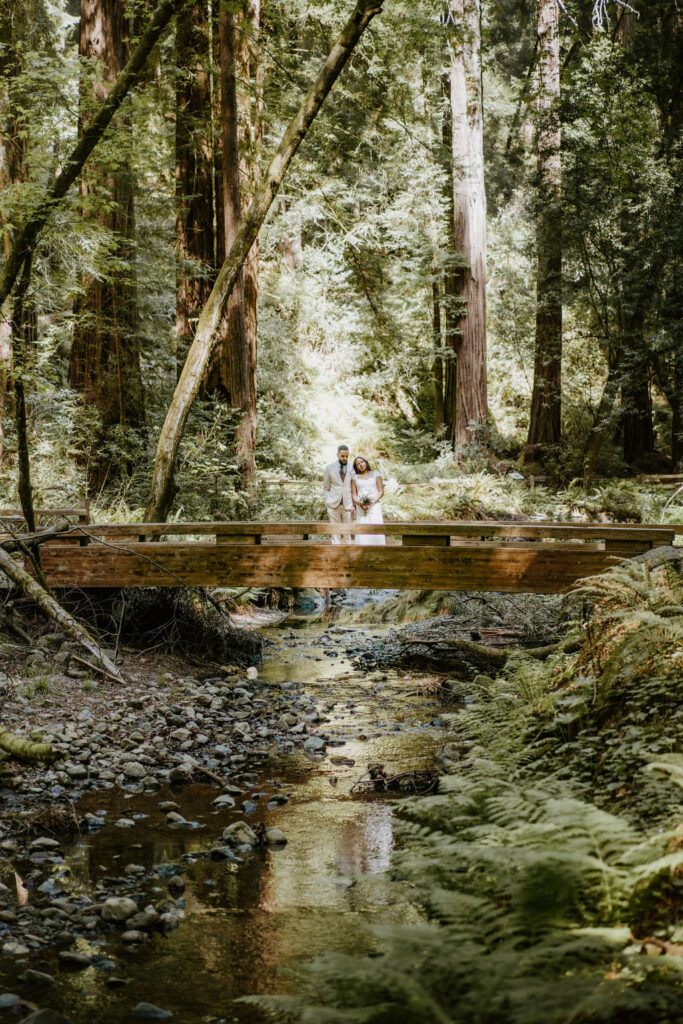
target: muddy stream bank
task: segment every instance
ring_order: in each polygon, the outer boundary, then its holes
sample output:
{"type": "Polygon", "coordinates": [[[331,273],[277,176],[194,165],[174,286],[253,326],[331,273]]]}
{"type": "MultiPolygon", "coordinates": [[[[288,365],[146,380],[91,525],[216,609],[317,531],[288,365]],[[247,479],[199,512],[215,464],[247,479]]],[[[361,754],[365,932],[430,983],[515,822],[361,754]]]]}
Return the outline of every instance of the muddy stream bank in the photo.
{"type": "MultiPolygon", "coordinates": [[[[115,772],[104,772],[106,788],[96,785],[73,799],[80,832],[41,845],[33,835],[19,838],[5,826],[2,846],[26,887],[25,906],[8,883],[0,897],[0,1021],[22,1020],[35,1008],[52,1008],[73,1024],[161,1019],[187,1024],[198,1022],[255,1022],[267,1019],[261,1009],[233,1001],[244,994],[286,992],[296,983],[288,967],[325,950],[369,952],[374,941],[365,924],[420,919],[409,890],[384,878],[393,847],[394,801],[384,795],[353,795],[348,791],[371,763],[382,762],[391,773],[436,765],[445,739],[438,700],[415,692],[426,676],[417,672],[359,669],[354,658],[386,633],[387,627],[358,629],[306,622],[295,627],[290,621],[264,631],[269,640],[256,677],[240,683],[266,718],[253,750],[227,756],[214,770],[226,783],[222,787],[195,772],[187,785],[133,778],[115,772]],[[247,835],[229,828],[240,821],[268,837],[267,844],[246,846],[247,835]],[[102,908],[118,900],[119,922],[102,908]],[[283,714],[298,733],[288,736],[283,714]],[[323,741],[321,753],[308,738],[323,741]]],[[[206,721],[198,726],[209,733],[208,750],[221,741],[220,730],[211,734],[206,721]]],[[[235,714],[231,741],[245,718],[235,714]]],[[[5,792],[5,806],[22,801],[5,792]]]]}

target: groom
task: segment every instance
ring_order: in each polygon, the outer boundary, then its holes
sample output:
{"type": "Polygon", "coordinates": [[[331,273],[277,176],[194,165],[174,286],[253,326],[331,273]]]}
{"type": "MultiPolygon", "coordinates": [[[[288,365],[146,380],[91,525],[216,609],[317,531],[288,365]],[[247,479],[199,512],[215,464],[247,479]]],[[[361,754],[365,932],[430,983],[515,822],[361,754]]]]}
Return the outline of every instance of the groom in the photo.
{"type": "MultiPolygon", "coordinates": [[[[353,509],[353,502],[351,492],[351,480],[354,472],[349,464],[349,447],[342,443],[337,450],[337,460],[327,465],[325,469],[323,485],[326,505],[330,522],[337,523],[352,523],[353,509]]],[[[342,543],[342,535],[332,534],[330,539],[334,545],[342,543]]],[[[352,543],[353,539],[350,535],[344,535],[344,543],[352,543]]]]}

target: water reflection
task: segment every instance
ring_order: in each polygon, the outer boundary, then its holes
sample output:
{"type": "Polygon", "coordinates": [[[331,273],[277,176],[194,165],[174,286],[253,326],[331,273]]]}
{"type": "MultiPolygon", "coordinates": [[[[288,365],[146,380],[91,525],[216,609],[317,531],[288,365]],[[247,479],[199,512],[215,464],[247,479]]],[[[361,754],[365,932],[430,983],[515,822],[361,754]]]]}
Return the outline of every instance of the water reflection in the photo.
{"type": "MultiPolygon", "coordinates": [[[[207,847],[238,814],[234,811],[217,811],[211,806],[217,790],[211,785],[196,784],[176,793],[166,788],[155,794],[127,794],[115,789],[83,798],[78,812],[107,810],[107,827],[80,838],[68,852],[72,889],[91,892],[106,879],[105,894],[132,863],[148,870],[162,863],[179,863],[187,879],[184,921],[169,937],[155,936],[147,946],[133,953],[109,936],[93,939],[92,948],[116,961],[113,970],[128,983],[122,989],[109,989],[106,972],[95,968],[76,974],[59,972],[59,985],[48,1002],[76,1024],[130,1021],[131,1007],[143,999],[173,1011],[174,1024],[214,1019],[250,1024],[267,1019],[258,1008],[231,1002],[240,994],[283,992],[296,983],[287,967],[329,949],[360,952],[373,950],[377,940],[367,933],[366,921],[413,921],[419,917],[404,891],[381,874],[389,867],[393,844],[394,804],[383,798],[351,798],[347,790],[372,761],[420,768],[430,763],[442,737],[425,723],[434,716],[434,706],[420,698],[409,698],[396,678],[370,679],[357,675],[345,657],[329,658],[323,634],[306,628],[271,652],[259,675],[273,683],[296,679],[326,705],[326,732],[347,738],[340,752],[356,764],[334,764],[331,757],[311,762],[300,753],[267,761],[251,790],[264,793],[250,822],[264,821],[282,828],[289,840],[286,848],[249,854],[241,865],[200,859],[180,860],[207,847]],[[176,799],[181,814],[204,827],[192,831],[169,827],[159,802],[176,799]],[[289,802],[269,810],[268,797],[275,793],[288,793],[289,802]],[[134,828],[118,829],[113,823],[120,817],[134,818],[134,828]]],[[[139,886],[140,905],[166,896],[165,880],[157,875],[139,886]]],[[[32,996],[7,962],[0,962],[0,978],[5,971],[5,988],[32,996]]],[[[56,969],[56,952],[45,956],[46,969],[56,969]]]]}

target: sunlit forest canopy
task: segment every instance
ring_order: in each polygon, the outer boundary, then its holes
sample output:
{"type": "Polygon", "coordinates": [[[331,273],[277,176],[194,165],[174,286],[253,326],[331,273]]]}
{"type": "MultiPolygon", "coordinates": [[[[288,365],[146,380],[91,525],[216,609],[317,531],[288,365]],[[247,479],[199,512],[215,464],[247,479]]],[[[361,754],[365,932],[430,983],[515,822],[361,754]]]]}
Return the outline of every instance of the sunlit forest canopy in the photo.
{"type": "MultiPolygon", "coordinates": [[[[259,511],[241,489],[256,473],[315,480],[340,439],[381,462],[386,475],[405,479],[407,466],[425,466],[425,476],[451,474],[457,467],[504,472],[514,468],[559,480],[672,472],[681,466],[683,351],[680,334],[680,18],[671,0],[649,0],[643,5],[460,0],[388,0],[364,32],[293,159],[225,310],[178,452],[173,491],[176,511],[199,518],[259,511]]],[[[18,324],[15,287],[3,306],[0,461],[6,500],[15,499],[20,460],[11,376],[17,368],[16,335],[25,336],[21,366],[35,499],[59,504],[85,492],[129,516],[145,508],[159,435],[203,307],[272,155],[353,8],[346,0],[198,0],[181,4],[70,190],[53,208],[34,247],[18,324]]],[[[0,9],[0,171],[3,259],[138,44],[156,9],[151,0],[3,0],[0,9]]]]}

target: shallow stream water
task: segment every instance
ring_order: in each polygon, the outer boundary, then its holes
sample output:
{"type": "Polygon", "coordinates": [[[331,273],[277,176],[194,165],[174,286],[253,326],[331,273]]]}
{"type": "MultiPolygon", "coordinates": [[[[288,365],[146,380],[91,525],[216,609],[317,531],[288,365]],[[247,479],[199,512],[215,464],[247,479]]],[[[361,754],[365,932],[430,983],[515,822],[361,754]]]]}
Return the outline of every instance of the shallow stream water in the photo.
{"type": "MultiPolygon", "coordinates": [[[[323,759],[306,757],[300,750],[284,757],[275,753],[250,776],[248,795],[253,795],[258,809],[245,819],[252,825],[261,820],[285,831],[287,846],[244,854],[241,864],[192,858],[209,845],[231,821],[246,817],[235,810],[216,811],[212,803],[218,792],[216,785],[193,784],[179,791],[132,792],[116,789],[87,794],[77,806],[78,813],[105,812],[109,823],[124,816],[136,821],[133,829],[108,828],[81,836],[65,851],[71,874],[63,883],[67,895],[85,891],[91,895],[134,864],[147,871],[136,895],[142,907],[167,895],[162,877],[174,868],[162,868],[161,876],[149,881],[149,868],[176,864],[187,881],[181,926],[168,936],[154,935],[149,943],[132,951],[110,939],[78,940],[77,948],[112,958],[77,972],[57,970],[57,951],[47,951],[37,967],[56,974],[59,986],[41,1001],[19,981],[19,970],[4,962],[0,967],[1,988],[61,1011],[74,1024],[130,1021],[133,1007],[142,1000],[171,1011],[176,1024],[210,1021],[255,1022],[267,1019],[262,1009],[233,1000],[244,995],[293,991],[298,983],[290,968],[322,951],[369,952],[375,943],[367,924],[420,919],[408,891],[385,877],[394,844],[395,803],[384,795],[352,796],[348,790],[373,761],[397,772],[432,766],[445,737],[435,722],[440,706],[432,698],[414,695],[416,679],[402,674],[357,672],[345,653],[355,632],[317,624],[294,627],[286,622],[268,633],[273,641],[259,669],[259,684],[297,687],[314,696],[327,721],[320,727],[332,741],[323,759]],[[193,829],[170,827],[158,803],[173,799],[183,816],[197,825],[193,829]],[[112,976],[126,983],[113,988],[112,976]]],[[[0,1011],[0,1020],[11,1019],[8,1011],[0,1011]]]]}

